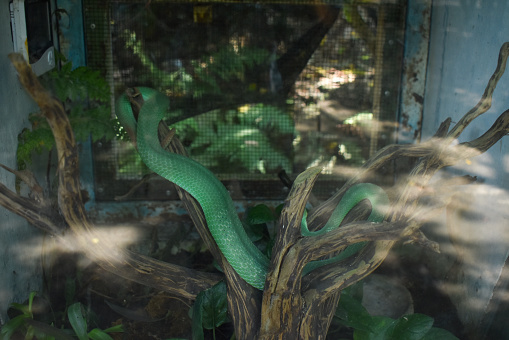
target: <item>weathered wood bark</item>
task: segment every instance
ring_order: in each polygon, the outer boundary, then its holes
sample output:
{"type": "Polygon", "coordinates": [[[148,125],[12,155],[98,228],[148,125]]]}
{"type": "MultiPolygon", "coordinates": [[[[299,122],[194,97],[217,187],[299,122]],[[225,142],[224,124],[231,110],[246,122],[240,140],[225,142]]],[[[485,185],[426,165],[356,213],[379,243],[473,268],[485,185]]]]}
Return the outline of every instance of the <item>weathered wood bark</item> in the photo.
{"type": "MultiPolygon", "coordinates": [[[[66,114],[60,102],[51,96],[41,85],[21,55],[12,53],[9,57],[19,74],[19,79],[27,91],[38,105],[47,119],[55,137],[56,147],[58,154],[58,174],[59,178],[58,201],[60,212],[72,234],[72,239],[66,238],[66,241],[74,246],[76,251],[82,252],[106,270],[130,280],[175,294],[184,298],[192,300],[199,292],[212,286],[221,279],[220,275],[201,272],[159,261],[118,247],[110,240],[105,238],[96,231],[86,215],[80,189],[77,146],[66,114]]],[[[43,217],[39,218],[35,217],[38,212],[37,203],[28,201],[9,191],[5,187],[1,187],[2,205],[36,223],[47,231],[51,231],[61,223],[43,217]],[[8,206],[14,202],[18,202],[17,206],[8,206]],[[16,200],[8,199],[16,196],[16,200]]]]}
{"type": "MultiPolygon", "coordinates": [[[[391,145],[384,148],[367,161],[355,176],[329,200],[314,210],[308,219],[309,229],[317,229],[322,226],[347,189],[356,183],[370,180],[379,169],[389,166],[395,158],[408,157],[416,160],[414,167],[390,193],[392,203],[385,223],[374,223],[347,221],[341,228],[323,235],[304,238],[300,236],[300,224],[305,203],[318,173],[318,169],[309,169],[298,177],[287,199],[279,222],[280,226],[263,295],[247,285],[230,267],[215,245],[208,231],[200,207],[185,193],[181,193],[201,235],[224,270],[229,292],[229,306],[238,339],[324,339],[339,298],[341,290],[367,276],[381,264],[396,240],[405,238],[436,250],[436,245],[426,239],[418,230],[430,215],[447,204],[451,192],[438,188],[429,188],[429,180],[439,169],[485,152],[509,132],[509,110],[501,114],[491,128],[479,138],[456,145],[452,143],[474,119],[489,109],[493,91],[504,70],[509,52],[509,42],[502,46],[497,67],[479,103],[449,131],[451,120],[444,121],[432,139],[417,145],[391,145]],[[333,265],[324,266],[303,277],[302,270],[306,263],[327,255],[331,255],[351,244],[363,241],[371,241],[358,255],[333,265]]],[[[105,269],[123,277],[192,300],[198,292],[211,286],[221,279],[221,275],[202,273],[155,260],[117,247],[97,233],[85,214],[80,193],[77,151],[71,129],[61,105],[42,88],[20,55],[10,55],[20,75],[21,82],[41,108],[54,132],[59,156],[59,206],[63,219],[49,209],[47,204],[19,196],[0,184],[0,205],[24,217],[36,226],[60,238],[95,261],[105,269]],[[67,226],[74,238],[64,238],[63,231],[67,226]]],[[[358,207],[352,215],[359,220],[368,211],[368,207],[358,207]]],[[[167,128],[162,126],[161,135],[166,136],[167,128]]],[[[439,186],[457,184],[452,181],[439,186]]],[[[463,178],[460,183],[471,181],[463,178]]]]}
{"type": "MultiPolygon", "coordinates": [[[[402,157],[410,157],[418,160],[415,166],[392,193],[392,203],[388,221],[392,221],[383,237],[365,247],[357,257],[347,259],[338,264],[317,269],[302,279],[300,296],[294,296],[299,291],[292,291],[298,284],[287,284],[287,291],[277,294],[278,303],[264,298],[263,315],[262,326],[265,338],[283,339],[296,338],[324,338],[341,290],[367,276],[383,262],[394,242],[389,234],[395,233],[436,250],[436,245],[425,238],[418,229],[431,213],[447,204],[450,193],[443,190],[426,190],[430,179],[441,168],[453,165],[464,159],[474,157],[486,151],[509,132],[509,111],[502,113],[490,129],[480,137],[474,140],[456,145],[451,144],[474,119],[488,110],[491,105],[491,97],[498,81],[503,73],[509,53],[509,43],[505,43],[501,48],[497,67],[487,86],[486,90],[478,104],[462,118],[448,134],[450,120],[446,120],[439,128],[434,138],[419,145],[391,145],[384,148],[367,161],[357,174],[329,200],[312,212],[308,220],[311,229],[322,226],[347,189],[356,183],[368,180],[382,167],[389,166],[394,159],[402,157]],[[299,329],[290,334],[281,329],[299,329]],[[301,309],[294,308],[297,300],[302,305],[301,309]],[[423,204],[423,198],[433,202],[423,204]],[[275,314],[270,317],[271,307],[275,314]],[[300,317],[300,324],[294,321],[300,317]],[[296,309],[304,316],[297,315],[296,309]],[[284,324],[288,320],[291,324],[284,324]]],[[[355,237],[367,225],[363,224],[347,233],[344,237],[355,237]]],[[[293,260],[296,271],[299,271],[302,260],[293,260]]],[[[335,238],[336,245],[334,249],[341,247],[341,238],[335,238]]],[[[345,232],[346,225],[335,232],[345,232]]],[[[293,279],[300,282],[300,277],[294,274],[293,279]]],[[[377,231],[381,232],[384,226],[376,226],[377,231]]],[[[363,235],[375,235],[366,231],[363,235]]],[[[284,248],[291,248],[287,243],[284,248]]],[[[281,229],[285,226],[282,220],[281,229]]],[[[350,239],[351,244],[356,242],[350,239]]],[[[324,244],[323,249],[328,249],[324,244]]]]}

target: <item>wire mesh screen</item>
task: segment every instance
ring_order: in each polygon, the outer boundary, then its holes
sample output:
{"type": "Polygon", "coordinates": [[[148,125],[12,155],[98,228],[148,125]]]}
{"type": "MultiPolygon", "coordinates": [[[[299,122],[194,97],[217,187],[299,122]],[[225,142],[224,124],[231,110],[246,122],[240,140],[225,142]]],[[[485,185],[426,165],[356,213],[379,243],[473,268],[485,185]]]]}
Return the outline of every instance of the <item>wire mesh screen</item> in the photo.
{"type": "MultiPolygon", "coordinates": [[[[88,65],[101,69],[111,82],[115,98],[129,87],[145,86],[155,89],[169,96],[168,123],[175,128],[191,157],[215,172],[224,181],[252,182],[251,189],[242,188],[242,197],[259,198],[276,195],[284,197],[286,191],[276,175],[284,172],[292,177],[310,166],[322,165],[330,176],[326,181],[343,181],[347,173],[359,166],[377,149],[390,141],[394,124],[384,124],[396,120],[404,19],[404,5],[396,4],[341,2],[325,5],[308,4],[301,2],[246,3],[148,2],[119,1],[99,2],[85,1],[88,65]]],[[[99,143],[94,146],[96,187],[100,193],[121,191],[150,171],[144,167],[132,146],[121,139],[107,144],[99,143]]],[[[330,195],[330,183],[325,183],[323,196],[330,195]]]]}

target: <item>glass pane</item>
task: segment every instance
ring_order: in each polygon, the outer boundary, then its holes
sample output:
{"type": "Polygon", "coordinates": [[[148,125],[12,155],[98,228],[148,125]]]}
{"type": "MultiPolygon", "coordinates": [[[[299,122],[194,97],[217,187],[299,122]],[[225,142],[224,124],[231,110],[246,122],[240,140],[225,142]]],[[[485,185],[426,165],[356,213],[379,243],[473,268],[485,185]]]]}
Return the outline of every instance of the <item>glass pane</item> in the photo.
{"type": "MultiPolygon", "coordinates": [[[[177,134],[186,146],[191,157],[215,172],[223,180],[239,180],[245,185],[250,182],[276,188],[277,198],[285,198],[285,188],[278,180],[277,174],[283,171],[291,177],[311,166],[322,165],[329,176],[322,177],[316,189],[324,196],[331,195],[331,183],[339,183],[378,149],[392,141],[394,124],[381,124],[395,121],[397,96],[387,96],[389,85],[398,93],[403,45],[386,43],[402,40],[404,21],[403,6],[371,4],[348,7],[294,3],[223,3],[201,4],[186,2],[157,2],[150,5],[134,2],[111,2],[108,9],[111,37],[111,62],[105,65],[117,97],[128,87],[147,86],[166,94],[170,98],[169,123],[176,127],[177,134]]],[[[133,148],[120,142],[95,147],[96,178],[101,192],[113,193],[111,178],[121,181],[140,179],[148,171],[138,159],[133,148]]],[[[244,188],[245,197],[262,199],[263,193],[244,188]]],[[[90,33],[89,40],[98,38],[90,33]]]]}

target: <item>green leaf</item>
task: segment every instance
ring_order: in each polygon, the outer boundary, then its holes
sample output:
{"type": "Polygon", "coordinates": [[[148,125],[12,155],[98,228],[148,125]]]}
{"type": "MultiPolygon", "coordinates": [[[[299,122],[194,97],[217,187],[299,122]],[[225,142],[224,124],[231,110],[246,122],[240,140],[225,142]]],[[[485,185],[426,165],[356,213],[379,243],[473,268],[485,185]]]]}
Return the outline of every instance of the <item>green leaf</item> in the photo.
{"type": "Polygon", "coordinates": [[[88,338],[87,329],[87,325],[86,321],[82,312],[82,308],[81,303],[78,302],[68,307],[68,318],[70,323],[76,334],[80,340],[87,340],[88,338]]]}
{"type": "Polygon", "coordinates": [[[250,225],[254,225],[268,223],[273,222],[275,219],[274,213],[272,211],[267,205],[263,204],[259,204],[249,209],[246,215],[246,222],[250,225]]]}
{"type": "Polygon", "coordinates": [[[24,325],[25,325],[25,319],[28,317],[24,315],[20,315],[13,318],[7,322],[3,325],[0,332],[1,338],[2,340],[5,339],[7,340],[11,338],[13,334],[16,330],[24,325]]]}
{"type": "Polygon", "coordinates": [[[37,294],[37,292],[35,291],[31,291],[29,295],[28,302],[28,311],[29,311],[31,315],[32,313],[32,309],[33,301],[35,297],[37,294]]]}
{"type": "MultiPolygon", "coordinates": [[[[279,204],[275,209],[276,220],[277,219],[280,217],[283,207],[284,209],[284,204],[279,204]]],[[[307,211],[305,211],[304,214],[303,218],[307,216],[307,211]]]]}
{"type": "Polygon", "coordinates": [[[288,113],[275,106],[260,104],[250,106],[247,112],[240,116],[241,122],[247,125],[254,126],[266,131],[275,132],[279,134],[295,134],[295,128],[294,121],[288,113]]]}
{"type": "Polygon", "coordinates": [[[347,292],[342,292],[339,303],[335,313],[335,316],[341,320],[343,324],[356,330],[368,332],[374,332],[373,318],[362,305],[361,302],[356,299],[350,294],[347,292]]]}
{"type": "Polygon", "coordinates": [[[76,289],[76,283],[74,278],[72,277],[67,277],[65,281],[65,296],[66,306],[69,306],[74,300],[76,289]]]}
{"type": "Polygon", "coordinates": [[[104,332],[109,333],[118,333],[125,332],[125,330],[122,324],[120,324],[103,330],[104,332]]]}
{"type": "MultiPolygon", "coordinates": [[[[281,138],[287,139],[289,135],[293,135],[295,130],[293,121],[287,113],[276,107],[260,105],[247,105],[237,110],[220,111],[215,110],[195,118],[191,125],[186,129],[179,129],[179,137],[183,131],[184,138],[188,140],[189,150],[191,157],[210,169],[219,173],[228,172],[251,172],[266,173],[272,170],[281,168],[291,169],[292,165],[287,153],[280,150],[281,138]]],[[[185,124],[187,120],[181,122],[185,124]]]]}
{"type": "MultiPolygon", "coordinates": [[[[73,70],[72,63],[67,62],[60,69],[44,74],[41,79],[44,85],[50,91],[63,103],[70,120],[77,141],[85,141],[91,136],[93,141],[103,138],[110,140],[115,137],[115,120],[111,118],[110,105],[110,91],[108,83],[98,72],[85,67],[79,67],[73,70]]],[[[45,149],[50,151],[54,144],[54,139],[51,131],[44,117],[40,113],[29,115],[29,119],[32,124],[32,130],[26,129],[19,135],[17,155],[18,167],[23,170],[30,162],[34,151],[39,153],[45,149]]]]}
{"type": "Polygon", "coordinates": [[[430,317],[426,315],[420,314],[410,314],[402,317],[398,319],[396,324],[392,333],[392,339],[411,340],[418,340],[422,338],[432,327],[434,320],[430,317]]]}
{"type": "Polygon", "coordinates": [[[34,152],[40,153],[44,149],[49,150],[53,147],[54,143],[54,138],[52,133],[49,128],[42,127],[34,130],[25,129],[21,132],[18,138],[17,161],[19,166],[26,164],[31,164],[32,154],[34,152]]]}
{"type": "Polygon", "coordinates": [[[25,335],[25,339],[33,339],[35,334],[35,331],[33,327],[31,326],[29,326],[27,330],[25,335]]]}
{"type": "Polygon", "coordinates": [[[422,337],[422,340],[459,340],[458,338],[448,331],[444,329],[433,327],[422,337]]]}
{"type": "Polygon", "coordinates": [[[226,284],[222,281],[220,282],[204,292],[204,298],[202,307],[203,309],[203,327],[207,329],[212,329],[218,327],[224,323],[228,320],[227,307],[227,297],[226,284]]]}
{"type": "Polygon", "coordinates": [[[251,241],[255,242],[260,240],[268,235],[268,230],[267,223],[273,222],[276,219],[271,209],[267,205],[261,204],[250,208],[247,211],[244,218],[244,225],[246,232],[251,240],[251,241]]]}
{"type": "MultiPolygon", "coordinates": [[[[397,340],[392,337],[392,331],[397,321],[392,319],[388,317],[378,316],[373,316],[372,318],[371,331],[364,330],[358,329],[354,331],[354,340],[397,340]]],[[[405,340],[404,338],[400,340],[405,340]]]]}
{"type": "Polygon", "coordinates": [[[255,225],[243,224],[243,226],[249,238],[252,242],[256,242],[261,240],[265,237],[264,236],[268,234],[268,230],[266,224],[257,224],[255,225]]]}
{"type": "Polygon", "coordinates": [[[270,139],[257,128],[251,128],[241,125],[227,123],[218,126],[216,136],[205,141],[201,141],[202,135],[198,136],[196,141],[202,144],[211,144],[207,149],[206,153],[196,158],[199,162],[209,167],[222,171],[234,169],[241,170],[239,165],[251,172],[256,172],[265,173],[267,169],[274,169],[280,167],[286,169],[290,169],[291,165],[287,156],[275,149],[270,143],[270,139]],[[223,155],[219,158],[217,155],[223,155]]]}
{"type": "MultiPolygon", "coordinates": [[[[371,331],[368,330],[356,329],[354,333],[354,340],[418,340],[422,339],[430,332],[433,322],[433,318],[422,314],[410,314],[395,320],[388,317],[376,316],[372,316],[371,327],[371,331]]],[[[433,339],[443,339],[438,336],[433,339]]]]}
{"type": "Polygon", "coordinates": [[[11,303],[10,307],[17,310],[21,311],[25,316],[29,317],[31,316],[30,311],[28,305],[21,304],[17,303],[11,303]]]}
{"type": "Polygon", "coordinates": [[[212,287],[199,293],[192,308],[192,326],[193,340],[200,340],[204,339],[203,328],[209,329],[213,329],[221,325],[228,320],[227,309],[227,299],[226,284],[222,281],[212,287]]]}
{"type": "Polygon", "coordinates": [[[104,331],[97,328],[95,328],[88,333],[88,337],[93,340],[112,340],[114,339],[105,332],[104,331]]]}
{"type": "Polygon", "coordinates": [[[191,310],[192,312],[192,340],[204,340],[203,323],[203,309],[204,297],[205,291],[203,291],[198,294],[196,299],[191,310]]]}

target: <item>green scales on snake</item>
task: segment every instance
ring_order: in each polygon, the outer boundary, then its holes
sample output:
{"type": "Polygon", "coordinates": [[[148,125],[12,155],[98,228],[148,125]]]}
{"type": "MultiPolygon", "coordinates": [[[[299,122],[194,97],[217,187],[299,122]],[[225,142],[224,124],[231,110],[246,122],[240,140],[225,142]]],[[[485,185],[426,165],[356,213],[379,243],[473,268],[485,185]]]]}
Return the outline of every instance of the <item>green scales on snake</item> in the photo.
{"type": "MultiPolygon", "coordinates": [[[[134,117],[129,99],[125,93],[117,101],[117,115],[121,123],[127,130],[131,130],[135,135],[138,151],[143,161],[151,170],[182,188],[194,197],[199,203],[203,211],[210,231],[217,245],[230,264],[243,279],[255,288],[263,290],[270,263],[269,259],[255,246],[246,233],[238,216],[231,198],[228,192],[221,182],[207,169],[197,162],[187,157],[165,151],[160,145],[157,132],[159,123],[164,117],[169,105],[169,98],[153,89],[144,87],[137,87],[143,97],[144,103],[139,113],[138,123],[134,117]]],[[[363,183],[351,187],[346,193],[323,228],[315,232],[309,231],[305,223],[302,224],[302,236],[310,237],[325,233],[338,227],[347,213],[361,201],[365,199],[369,199],[373,208],[368,220],[374,222],[381,222],[384,218],[378,207],[388,206],[389,202],[387,195],[381,188],[373,184],[363,183]]],[[[357,252],[363,247],[365,243],[360,243],[350,246],[337,256],[328,260],[311,262],[303,272],[308,272],[319,266],[345,258],[357,252]]]]}

